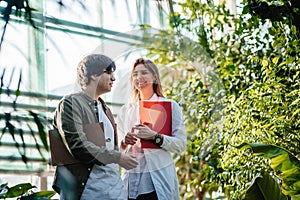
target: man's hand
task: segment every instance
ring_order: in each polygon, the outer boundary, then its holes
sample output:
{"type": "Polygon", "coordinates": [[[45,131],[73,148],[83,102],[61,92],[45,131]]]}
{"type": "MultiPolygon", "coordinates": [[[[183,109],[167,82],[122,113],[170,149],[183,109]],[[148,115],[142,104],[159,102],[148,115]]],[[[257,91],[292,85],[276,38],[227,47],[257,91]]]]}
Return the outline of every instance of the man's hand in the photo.
{"type": "Polygon", "coordinates": [[[136,168],[138,164],[136,157],[134,154],[127,154],[123,153],[122,152],[121,157],[118,164],[122,167],[128,170],[131,169],[136,168]]]}

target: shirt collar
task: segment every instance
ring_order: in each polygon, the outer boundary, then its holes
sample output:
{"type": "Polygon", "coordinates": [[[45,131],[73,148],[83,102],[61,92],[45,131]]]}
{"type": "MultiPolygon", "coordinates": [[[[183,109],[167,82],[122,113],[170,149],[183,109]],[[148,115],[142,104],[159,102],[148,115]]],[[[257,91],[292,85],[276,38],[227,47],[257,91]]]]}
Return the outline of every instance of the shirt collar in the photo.
{"type": "Polygon", "coordinates": [[[90,103],[93,103],[95,100],[86,93],[87,92],[81,91],[80,93],[84,98],[86,100],[90,103]]]}
{"type": "MultiPolygon", "coordinates": [[[[88,101],[89,105],[93,106],[97,106],[98,102],[87,94],[86,92],[82,91],[79,93],[82,94],[83,97],[88,101]]],[[[102,98],[99,97],[98,100],[99,101],[101,102],[104,112],[105,112],[107,108],[106,109],[106,105],[102,98]]]]}
{"type": "Polygon", "coordinates": [[[153,95],[149,100],[156,101],[154,100],[159,100],[159,98],[155,92],[153,95]]]}

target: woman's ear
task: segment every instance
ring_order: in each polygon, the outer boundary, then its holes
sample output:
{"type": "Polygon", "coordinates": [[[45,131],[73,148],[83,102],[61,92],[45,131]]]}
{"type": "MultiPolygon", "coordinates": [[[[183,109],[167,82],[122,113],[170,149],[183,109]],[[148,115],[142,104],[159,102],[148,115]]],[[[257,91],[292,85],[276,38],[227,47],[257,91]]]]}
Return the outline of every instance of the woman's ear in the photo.
{"type": "Polygon", "coordinates": [[[158,81],[156,80],[158,80],[156,75],[155,74],[153,81],[154,83],[158,83],[158,81]]]}

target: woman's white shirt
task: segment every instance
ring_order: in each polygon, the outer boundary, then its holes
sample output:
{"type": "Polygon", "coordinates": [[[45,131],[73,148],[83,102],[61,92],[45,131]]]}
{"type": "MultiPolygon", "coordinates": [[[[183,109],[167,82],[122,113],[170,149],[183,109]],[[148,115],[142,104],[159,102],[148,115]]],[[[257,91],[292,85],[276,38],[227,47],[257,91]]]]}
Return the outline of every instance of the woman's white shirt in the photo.
{"type": "MultiPolygon", "coordinates": [[[[128,171],[124,169],[122,170],[124,183],[128,188],[128,173],[143,173],[150,172],[150,175],[159,199],[179,199],[178,184],[178,180],[172,156],[172,153],[180,154],[184,152],[186,145],[186,135],[185,126],[183,123],[183,116],[180,107],[176,102],[166,98],[159,97],[155,94],[150,100],[159,101],[170,101],[172,104],[172,136],[168,136],[164,135],[163,143],[160,149],[141,149],[141,145],[139,139],[134,146],[128,145],[126,151],[134,153],[138,156],[141,165],[134,169],[128,171]]],[[[139,124],[139,101],[132,104],[126,104],[121,108],[117,118],[117,123],[119,139],[119,143],[123,140],[128,132],[131,132],[132,126],[139,124]]]]}

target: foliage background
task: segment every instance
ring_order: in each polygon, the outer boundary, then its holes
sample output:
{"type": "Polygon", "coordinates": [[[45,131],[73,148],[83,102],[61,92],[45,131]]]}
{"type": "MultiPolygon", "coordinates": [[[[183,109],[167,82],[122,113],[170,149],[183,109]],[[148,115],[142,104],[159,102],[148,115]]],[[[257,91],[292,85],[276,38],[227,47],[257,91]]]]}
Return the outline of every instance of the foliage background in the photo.
{"type": "MultiPolygon", "coordinates": [[[[188,0],[178,3],[181,7],[181,12],[175,12],[170,15],[170,28],[146,38],[146,45],[149,52],[149,57],[161,66],[166,66],[162,73],[170,75],[175,72],[180,75],[178,79],[166,79],[166,84],[170,84],[166,93],[168,97],[175,99],[181,104],[186,117],[185,121],[189,140],[188,148],[186,154],[178,160],[177,165],[181,186],[181,193],[184,199],[203,199],[205,192],[211,193],[220,190],[230,199],[242,199],[251,183],[252,179],[265,170],[278,181],[283,181],[279,179],[280,172],[271,168],[269,159],[255,156],[247,149],[238,149],[234,147],[245,142],[252,143],[262,143],[277,146],[290,151],[292,155],[299,159],[299,136],[300,132],[299,115],[300,86],[299,45],[299,26],[296,22],[299,12],[299,6],[290,1],[243,1],[241,5],[243,11],[234,17],[226,7],[224,2],[216,5],[211,1],[196,1],[188,0]],[[292,11],[286,14],[286,10],[292,11]]],[[[289,192],[285,191],[286,195],[295,195],[289,192]]]]}

